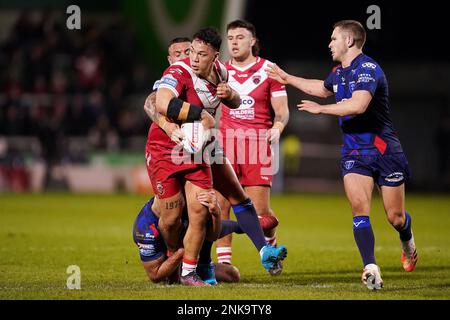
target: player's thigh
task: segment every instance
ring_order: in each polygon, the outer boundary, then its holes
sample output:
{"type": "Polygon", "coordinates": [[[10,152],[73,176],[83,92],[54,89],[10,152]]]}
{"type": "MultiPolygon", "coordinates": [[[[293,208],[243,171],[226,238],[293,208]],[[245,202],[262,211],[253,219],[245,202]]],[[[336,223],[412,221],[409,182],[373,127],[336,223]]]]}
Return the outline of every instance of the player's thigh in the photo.
{"type": "Polygon", "coordinates": [[[246,192],[252,201],[254,205],[258,215],[268,214],[272,214],[270,207],[270,194],[271,188],[268,186],[246,186],[244,188],[246,192]]]}
{"type": "Polygon", "coordinates": [[[344,183],[344,187],[346,194],[351,206],[353,215],[370,215],[371,199],[374,186],[374,182],[372,177],[360,174],[354,173],[347,173],[343,178],[344,183]]]}
{"type": "Polygon", "coordinates": [[[401,184],[400,186],[393,186],[395,187],[387,186],[380,186],[380,192],[385,210],[388,219],[392,224],[400,226],[404,225],[405,213],[405,185],[401,184]]]}
{"type": "Polygon", "coordinates": [[[247,196],[239,181],[235,172],[234,171],[232,166],[228,160],[226,160],[221,164],[216,163],[211,165],[212,172],[214,184],[214,188],[218,191],[229,201],[231,205],[235,205],[240,203],[247,199],[247,196]]]}
{"type": "Polygon", "coordinates": [[[160,215],[160,224],[167,225],[167,224],[171,225],[181,223],[180,219],[185,205],[185,201],[183,193],[180,191],[172,196],[165,198],[160,199],[157,195],[157,202],[160,215]]]}

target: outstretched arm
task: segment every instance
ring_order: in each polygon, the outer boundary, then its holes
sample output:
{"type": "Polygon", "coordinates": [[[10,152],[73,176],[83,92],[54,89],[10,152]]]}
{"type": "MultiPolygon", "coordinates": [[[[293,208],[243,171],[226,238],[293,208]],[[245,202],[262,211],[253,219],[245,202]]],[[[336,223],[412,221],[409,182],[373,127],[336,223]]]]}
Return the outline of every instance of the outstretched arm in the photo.
{"type": "Polygon", "coordinates": [[[267,69],[265,70],[270,78],[275,80],[281,83],[291,85],[304,92],[310,95],[322,98],[326,98],[334,94],[324,86],[324,81],[320,80],[311,79],[307,79],[290,75],[275,64],[269,64],[267,69]]]}
{"type": "Polygon", "coordinates": [[[323,114],[341,116],[357,115],[365,112],[372,98],[371,92],[363,90],[357,90],[359,91],[354,91],[351,98],[347,100],[343,101],[338,104],[322,105],[318,104],[315,102],[307,100],[302,100],[302,103],[297,105],[299,111],[306,111],[313,114],[323,114]]]}

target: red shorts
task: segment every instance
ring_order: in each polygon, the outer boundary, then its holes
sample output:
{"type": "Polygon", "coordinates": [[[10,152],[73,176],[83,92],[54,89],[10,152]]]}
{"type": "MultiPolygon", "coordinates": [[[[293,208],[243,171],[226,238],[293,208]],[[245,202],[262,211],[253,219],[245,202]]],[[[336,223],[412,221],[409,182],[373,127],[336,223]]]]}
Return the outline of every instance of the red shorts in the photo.
{"type": "Polygon", "coordinates": [[[158,198],[162,199],[171,197],[183,190],[184,185],[186,181],[189,181],[195,185],[203,189],[212,189],[212,175],[210,166],[204,163],[202,164],[178,164],[173,162],[170,157],[166,155],[155,147],[148,147],[146,153],[146,162],[148,174],[155,194],[158,198]]]}
{"type": "Polygon", "coordinates": [[[234,138],[234,141],[230,140],[224,140],[223,145],[224,153],[229,160],[242,186],[271,186],[273,177],[272,162],[273,164],[271,145],[264,140],[234,138]]]}

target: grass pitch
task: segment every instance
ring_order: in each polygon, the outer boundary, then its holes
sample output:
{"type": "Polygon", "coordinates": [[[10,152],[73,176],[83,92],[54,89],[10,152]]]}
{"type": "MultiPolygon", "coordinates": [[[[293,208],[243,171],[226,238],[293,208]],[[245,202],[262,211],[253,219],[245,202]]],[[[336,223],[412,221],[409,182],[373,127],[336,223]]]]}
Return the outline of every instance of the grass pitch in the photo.
{"type": "Polygon", "coordinates": [[[386,286],[380,292],[371,292],[360,284],[361,262],[352,234],[352,218],[344,195],[300,194],[273,196],[272,207],[279,216],[280,224],[278,231],[279,243],[287,245],[288,255],[282,276],[272,278],[260,265],[256,250],[245,235],[234,235],[233,262],[241,271],[241,282],[237,284],[222,284],[213,288],[191,288],[178,285],[174,286],[150,284],[140,264],[137,249],[132,240],[132,225],[137,214],[147,198],[137,195],[0,194],[0,299],[271,299],[450,299],[450,196],[407,195],[407,208],[412,216],[413,229],[419,253],[419,263],[414,273],[405,273],[401,266],[398,233],[387,223],[380,200],[374,197],[371,219],[376,239],[376,256],[386,286]],[[66,270],[69,265],[78,265],[81,270],[81,290],[68,290],[66,286],[67,276],[66,270]]]}

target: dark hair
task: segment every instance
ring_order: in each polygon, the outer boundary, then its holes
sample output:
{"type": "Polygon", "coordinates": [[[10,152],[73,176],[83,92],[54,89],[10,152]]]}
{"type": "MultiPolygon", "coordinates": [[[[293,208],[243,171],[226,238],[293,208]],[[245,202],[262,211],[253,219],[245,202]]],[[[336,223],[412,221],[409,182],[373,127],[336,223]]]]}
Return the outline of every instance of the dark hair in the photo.
{"type": "Polygon", "coordinates": [[[230,29],[244,28],[251,32],[256,41],[252,48],[252,53],[255,57],[259,54],[260,50],[259,40],[256,36],[256,31],[255,26],[251,23],[247,21],[238,19],[231,22],[227,25],[227,31],[232,30],[230,29]]]}
{"type": "Polygon", "coordinates": [[[216,28],[212,27],[208,27],[200,30],[193,35],[193,39],[195,39],[200,40],[214,48],[216,51],[220,51],[220,48],[222,40],[219,32],[216,28]]]}
{"type": "Polygon", "coordinates": [[[338,27],[343,30],[351,33],[354,39],[356,46],[360,49],[364,46],[366,39],[366,32],[362,24],[359,22],[355,20],[342,20],[334,24],[333,29],[338,27]]]}
{"type": "Polygon", "coordinates": [[[169,42],[169,43],[168,47],[172,46],[171,45],[176,43],[191,42],[191,39],[187,37],[177,37],[173,39],[169,42]]]}

